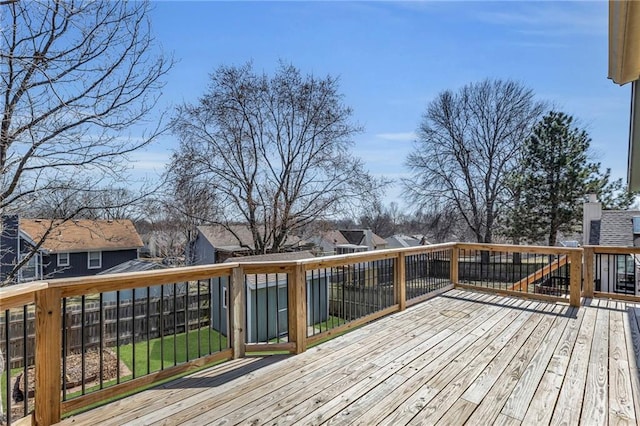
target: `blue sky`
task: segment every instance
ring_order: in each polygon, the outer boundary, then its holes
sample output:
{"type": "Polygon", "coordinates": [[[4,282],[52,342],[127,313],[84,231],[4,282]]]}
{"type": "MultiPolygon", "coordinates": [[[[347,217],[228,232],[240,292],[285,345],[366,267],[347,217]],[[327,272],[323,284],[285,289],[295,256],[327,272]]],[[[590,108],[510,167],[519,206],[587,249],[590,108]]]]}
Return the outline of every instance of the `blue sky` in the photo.
{"type": "MultiPolygon", "coordinates": [[[[612,168],[614,177],[626,177],[630,86],[616,86],[607,77],[607,39],[608,5],[606,1],[583,2],[172,2],[154,2],[151,20],[156,40],[179,61],[170,72],[160,105],[168,107],[195,100],[205,91],[210,73],[223,64],[239,65],[251,60],[257,70],[273,71],[281,58],[308,73],[338,75],[346,104],[354,109],[354,120],[366,129],[355,138],[354,153],[363,159],[371,173],[397,179],[407,175],[404,160],[412,145],[415,131],[428,102],[443,90],[459,88],[467,83],[489,78],[513,79],[532,89],[539,98],[576,117],[592,137],[592,147],[603,166],[612,168]]],[[[172,136],[168,136],[135,157],[138,172],[160,171],[179,142],[172,136]]],[[[401,202],[399,187],[391,187],[387,199],[401,202]]]]}

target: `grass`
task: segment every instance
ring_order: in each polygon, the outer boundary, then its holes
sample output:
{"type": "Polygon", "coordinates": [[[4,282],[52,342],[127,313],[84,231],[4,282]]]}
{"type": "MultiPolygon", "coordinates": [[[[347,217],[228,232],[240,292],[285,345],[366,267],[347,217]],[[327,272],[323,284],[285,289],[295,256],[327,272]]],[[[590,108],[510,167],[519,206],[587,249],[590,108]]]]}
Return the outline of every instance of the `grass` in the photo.
{"type": "Polygon", "coordinates": [[[339,317],[333,316],[329,316],[329,318],[325,321],[314,324],[314,328],[316,332],[323,332],[334,328],[347,323],[347,321],[339,317]]]}
{"type": "MultiPolygon", "coordinates": [[[[6,397],[5,392],[6,394],[7,374],[4,370],[0,376],[0,394],[2,397],[0,402],[3,408],[3,412],[6,412],[7,408],[6,397]]],[[[15,368],[11,370],[11,384],[9,392],[9,397],[11,397],[11,393],[13,389],[13,383],[15,382],[15,378],[24,370],[21,368],[15,368]]]]}
{"type": "MultiPolygon", "coordinates": [[[[148,342],[140,342],[135,344],[135,367],[133,362],[134,344],[120,345],[120,360],[133,372],[135,368],[135,378],[166,368],[192,360],[208,354],[211,347],[211,354],[227,347],[227,338],[209,327],[204,327],[199,330],[193,330],[188,332],[188,347],[187,343],[187,333],[183,333],[152,339],[148,342]],[[149,361],[147,364],[147,348],[149,348],[149,361]],[[175,355],[174,352],[174,341],[175,343],[175,355]]],[[[0,394],[2,394],[1,403],[4,411],[7,407],[5,395],[7,376],[5,371],[0,376],[0,394]]],[[[12,384],[16,376],[22,372],[22,368],[11,369],[12,384]]],[[[89,393],[100,389],[100,384],[86,387],[85,393],[89,393]]],[[[115,379],[103,382],[103,388],[115,385],[118,381],[115,379]]],[[[146,389],[151,386],[146,386],[114,398],[115,399],[146,389]]],[[[80,396],[82,391],[67,393],[67,399],[80,396]]],[[[120,377],[121,382],[133,379],[133,374],[120,377]]],[[[185,374],[161,381],[164,382],[197,371],[195,369],[185,374]]],[[[159,382],[152,385],[157,386],[159,382]]]]}
{"type": "Polygon", "coordinates": [[[209,327],[204,327],[199,330],[193,330],[188,332],[188,346],[187,342],[187,333],[182,333],[175,335],[169,335],[162,338],[151,339],[148,343],[144,341],[135,344],[135,366],[134,363],[134,344],[120,345],[120,358],[137,377],[195,359],[208,354],[210,347],[212,353],[216,352],[227,347],[227,338],[209,327]]]}

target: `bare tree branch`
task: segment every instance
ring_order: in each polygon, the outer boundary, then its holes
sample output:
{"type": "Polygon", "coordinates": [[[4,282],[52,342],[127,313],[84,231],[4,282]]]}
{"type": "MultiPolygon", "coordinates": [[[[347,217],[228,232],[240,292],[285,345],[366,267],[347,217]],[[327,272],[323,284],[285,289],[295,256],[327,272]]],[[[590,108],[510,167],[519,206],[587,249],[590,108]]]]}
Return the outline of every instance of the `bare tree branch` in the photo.
{"type": "Polygon", "coordinates": [[[457,92],[444,91],[428,105],[418,132],[418,140],[412,153],[408,156],[406,163],[413,173],[412,178],[404,181],[406,195],[423,207],[435,207],[439,210],[455,209],[475,236],[478,242],[492,242],[494,225],[508,194],[505,178],[516,162],[519,150],[544,108],[543,104],[535,101],[532,92],[514,81],[487,80],[465,86],[457,92]]]}
{"type": "Polygon", "coordinates": [[[0,78],[2,82],[0,97],[0,213],[33,211],[46,200],[52,200],[56,195],[87,204],[68,206],[65,211],[51,212],[62,219],[69,219],[90,210],[96,211],[98,202],[103,201],[102,209],[116,209],[134,202],[144,194],[126,193],[130,198],[108,199],[103,195],[123,185],[127,178],[127,155],[149,144],[167,129],[161,118],[141,137],[130,137],[131,126],[144,126],[160,95],[164,77],[172,65],[172,60],[158,52],[148,22],[149,2],[73,1],[32,0],[28,1],[3,2],[0,18],[0,78]]]}
{"type": "Polygon", "coordinates": [[[172,168],[180,177],[196,177],[195,185],[208,185],[218,207],[218,216],[210,222],[225,225],[242,223],[249,224],[256,253],[282,250],[288,235],[316,219],[338,213],[344,206],[370,196],[382,183],[373,179],[364,171],[361,161],[350,154],[351,138],[361,129],[350,121],[352,110],[343,104],[336,78],[330,76],[320,79],[310,75],[304,76],[294,66],[282,64],[274,76],[254,73],[251,64],[240,67],[221,67],[212,75],[209,89],[196,105],[181,105],[173,122],[175,132],[181,139],[180,150],[174,154],[172,168]]]}

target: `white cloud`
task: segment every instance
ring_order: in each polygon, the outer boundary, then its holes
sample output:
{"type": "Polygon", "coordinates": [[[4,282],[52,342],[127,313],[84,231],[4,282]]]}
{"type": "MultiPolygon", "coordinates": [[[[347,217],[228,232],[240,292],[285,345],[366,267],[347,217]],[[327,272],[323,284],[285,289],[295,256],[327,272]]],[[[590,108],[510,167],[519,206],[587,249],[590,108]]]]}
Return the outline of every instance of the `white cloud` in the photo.
{"type": "Polygon", "coordinates": [[[537,37],[553,37],[576,34],[581,35],[602,35],[607,33],[608,22],[603,13],[606,9],[606,4],[602,2],[568,2],[564,3],[552,2],[538,2],[533,5],[529,3],[519,4],[517,8],[488,11],[481,11],[474,14],[477,19],[493,24],[509,26],[521,33],[537,37]]]}
{"type": "Polygon", "coordinates": [[[171,157],[171,152],[162,152],[158,151],[154,152],[146,151],[139,151],[129,155],[132,167],[135,171],[142,172],[163,172],[170,161],[171,157]]]}
{"type": "Polygon", "coordinates": [[[386,133],[376,134],[375,137],[379,139],[390,141],[407,141],[411,142],[418,138],[416,132],[397,132],[395,133],[386,133]]]}

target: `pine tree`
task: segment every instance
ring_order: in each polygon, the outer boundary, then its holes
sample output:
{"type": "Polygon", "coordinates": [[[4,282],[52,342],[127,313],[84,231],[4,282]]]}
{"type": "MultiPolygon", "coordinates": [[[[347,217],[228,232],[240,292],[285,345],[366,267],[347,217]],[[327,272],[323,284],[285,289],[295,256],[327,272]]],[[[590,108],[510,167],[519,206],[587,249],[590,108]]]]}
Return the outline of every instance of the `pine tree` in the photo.
{"type": "Polygon", "coordinates": [[[563,113],[551,111],[534,127],[533,134],[526,140],[522,153],[520,174],[514,181],[514,192],[519,194],[519,199],[513,207],[508,223],[509,235],[517,235],[531,242],[546,241],[551,246],[555,245],[559,232],[573,232],[581,222],[582,202],[599,174],[600,165],[589,160],[590,139],[586,131],[575,126],[573,117],[563,113]]]}

